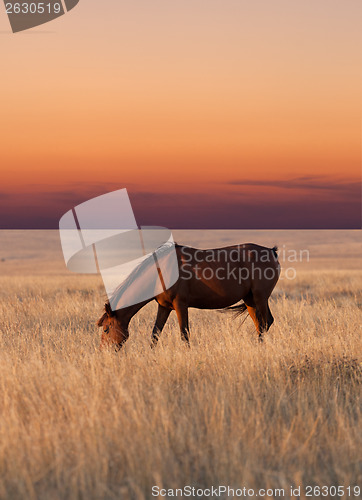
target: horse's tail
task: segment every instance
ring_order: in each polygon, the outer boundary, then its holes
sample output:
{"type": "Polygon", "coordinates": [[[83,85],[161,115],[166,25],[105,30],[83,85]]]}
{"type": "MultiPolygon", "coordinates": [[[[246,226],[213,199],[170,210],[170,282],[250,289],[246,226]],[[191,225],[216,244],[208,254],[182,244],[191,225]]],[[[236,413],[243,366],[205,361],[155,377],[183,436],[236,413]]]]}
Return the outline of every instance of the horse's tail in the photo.
{"type": "Polygon", "coordinates": [[[275,245],[272,249],[271,249],[273,253],[275,258],[277,259],[278,257],[278,246],[275,245]]]}
{"type": "Polygon", "coordinates": [[[221,312],[230,312],[234,313],[234,318],[240,317],[241,316],[245,313],[247,312],[247,307],[244,302],[236,305],[227,307],[221,310],[221,312]]]}

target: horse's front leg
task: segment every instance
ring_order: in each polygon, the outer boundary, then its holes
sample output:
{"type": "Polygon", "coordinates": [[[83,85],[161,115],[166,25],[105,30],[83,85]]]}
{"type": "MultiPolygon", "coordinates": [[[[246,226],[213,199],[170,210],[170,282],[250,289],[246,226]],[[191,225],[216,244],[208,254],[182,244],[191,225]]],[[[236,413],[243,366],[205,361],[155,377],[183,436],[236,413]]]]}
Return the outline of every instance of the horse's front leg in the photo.
{"type": "Polygon", "coordinates": [[[189,330],[188,311],[188,307],[185,303],[178,302],[173,305],[174,306],[177,316],[180,328],[182,341],[183,340],[189,347],[190,345],[190,340],[189,342],[190,335],[189,330]]]}
{"type": "Polygon", "coordinates": [[[159,336],[162,331],[169,316],[172,309],[161,306],[159,303],[158,307],[158,310],[155,324],[153,329],[152,336],[152,342],[151,347],[155,347],[156,346],[159,339],[159,336]]]}

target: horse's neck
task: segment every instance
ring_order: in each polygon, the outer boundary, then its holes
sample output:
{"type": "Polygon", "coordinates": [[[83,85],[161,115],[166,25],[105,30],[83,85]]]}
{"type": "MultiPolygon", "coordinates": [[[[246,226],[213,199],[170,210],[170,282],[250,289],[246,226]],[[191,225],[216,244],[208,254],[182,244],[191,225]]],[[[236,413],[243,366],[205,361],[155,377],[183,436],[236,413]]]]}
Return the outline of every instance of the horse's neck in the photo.
{"type": "MultiPolygon", "coordinates": [[[[171,253],[166,253],[168,254],[158,256],[157,265],[156,268],[154,259],[150,260],[150,265],[143,270],[140,274],[136,274],[133,280],[130,281],[120,295],[117,301],[115,297],[114,303],[115,309],[117,303],[121,305],[123,299],[125,303],[129,303],[136,302],[136,304],[124,307],[116,310],[117,317],[124,328],[128,328],[128,325],[133,316],[143,307],[161,293],[165,291],[165,285],[161,277],[163,276],[163,280],[167,276],[160,275],[159,266],[163,264],[163,269],[167,269],[171,267],[171,275],[172,271],[173,262],[170,264],[167,263],[171,253]],[[142,297],[150,297],[143,300],[142,297]]],[[[130,276],[132,278],[132,272],[130,276]]]]}
{"type": "Polygon", "coordinates": [[[130,321],[137,312],[147,304],[153,300],[154,300],[154,296],[140,303],[117,310],[116,313],[117,318],[120,322],[122,326],[122,328],[127,329],[130,321]]]}

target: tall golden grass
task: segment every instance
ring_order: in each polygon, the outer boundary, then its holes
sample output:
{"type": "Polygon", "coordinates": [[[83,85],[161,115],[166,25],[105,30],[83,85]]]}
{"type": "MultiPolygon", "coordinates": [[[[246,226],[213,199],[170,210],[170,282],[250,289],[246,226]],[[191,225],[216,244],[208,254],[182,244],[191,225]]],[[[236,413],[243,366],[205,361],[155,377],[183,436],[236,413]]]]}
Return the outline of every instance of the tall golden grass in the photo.
{"type": "Polygon", "coordinates": [[[362,473],[361,393],[362,375],[361,327],[362,321],[362,272],[355,270],[314,270],[302,269],[294,281],[281,281],[272,296],[271,307],[275,321],[263,345],[259,346],[250,317],[243,323],[230,315],[213,311],[191,311],[191,349],[185,348],[181,341],[175,317],[171,316],[156,350],[148,348],[157,305],[149,304],[131,323],[131,337],[122,352],[98,352],[99,336],[95,323],[102,311],[101,286],[98,278],[83,276],[0,276],[0,499],[152,499],[152,485],[173,489],[189,485],[201,487],[224,484],[234,487],[263,488],[285,488],[287,498],[290,485],[361,485],[362,473]]]}
{"type": "Polygon", "coordinates": [[[98,336],[94,323],[101,308],[98,298],[98,281],[80,277],[48,279],[32,278],[2,278],[0,377],[0,498],[25,498],[151,498],[151,486],[178,487],[188,484],[202,486],[228,484],[236,486],[286,488],[291,484],[355,484],[361,481],[361,319],[361,272],[302,273],[296,281],[275,292],[271,305],[276,321],[264,345],[257,344],[250,319],[243,324],[223,313],[195,311],[191,313],[192,347],[189,351],[182,345],[174,317],[166,327],[157,350],[150,350],[148,341],[156,307],[150,304],[131,324],[132,336],[122,353],[98,352],[98,336]]]}

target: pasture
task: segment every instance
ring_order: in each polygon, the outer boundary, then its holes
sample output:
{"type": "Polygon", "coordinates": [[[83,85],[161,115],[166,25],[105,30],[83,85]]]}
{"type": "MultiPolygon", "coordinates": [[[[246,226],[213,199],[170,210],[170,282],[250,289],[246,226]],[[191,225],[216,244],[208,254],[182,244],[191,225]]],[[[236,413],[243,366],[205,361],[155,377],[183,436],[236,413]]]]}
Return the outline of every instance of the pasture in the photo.
{"type": "MultiPolygon", "coordinates": [[[[362,485],[361,389],[362,385],[362,239],[359,232],[228,231],[217,234],[221,244],[251,241],[267,245],[310,250],[310,260],[282,265],[295,266],[297,273],[294,280],[281,279],[272,295],[270,303],[275,322],[262,345],[258,343],[251,319],[240,320],[222,312],[190,310],[191,350],[182,344],[174,312],[167,324],[155,350],[148,348],[157,307],[155,303],[148,304],[131,322],[129,340],[121,352],[98,352],[99,333],[95,323],[101,313],[105,297],[99,276],[72,275],[65,269],[56,232],[33,232],[1,231],[0,240],[0,499],[152,499],[151,487],[178,488],[188,485],[202,487],[223,484],[241,488],[285,488],[286,494],[292,485],[362,485]]],[[[204,247],[215,246],[215,232],[180,232],[175,232],[175,239],[204,247]]]]}

